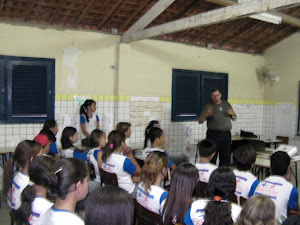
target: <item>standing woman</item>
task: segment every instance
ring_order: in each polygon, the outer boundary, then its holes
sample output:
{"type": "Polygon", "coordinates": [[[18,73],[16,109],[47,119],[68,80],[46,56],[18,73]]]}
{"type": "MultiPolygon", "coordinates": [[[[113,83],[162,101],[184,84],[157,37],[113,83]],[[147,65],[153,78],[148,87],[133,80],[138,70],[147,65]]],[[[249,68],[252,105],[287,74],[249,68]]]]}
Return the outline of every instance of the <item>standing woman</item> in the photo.
{"type": "Polygon", "coordinates": [[[99,129],[99,116],[93,113],[96,111],[96,103],[95,101],[91,99],[87,99],[84,103],[80,108],[80,118],[81,132],[81,136],[82,138],[81,143],[83,146],[90,147],[90,135],[93,130],[98,129],[99,129]]]}

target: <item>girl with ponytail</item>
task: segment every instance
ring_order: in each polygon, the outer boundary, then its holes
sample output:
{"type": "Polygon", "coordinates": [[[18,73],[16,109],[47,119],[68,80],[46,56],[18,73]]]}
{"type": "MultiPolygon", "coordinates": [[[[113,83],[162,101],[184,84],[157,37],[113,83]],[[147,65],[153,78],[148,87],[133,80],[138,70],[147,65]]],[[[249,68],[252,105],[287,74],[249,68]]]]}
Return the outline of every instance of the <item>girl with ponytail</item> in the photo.
{"type": "Polygon", "coordinates": [[[6,197],[9,207],[15,210],[19,209],[21,205],[21,194],[25,187],[28,185],[29,181],[28,171],[30,163],[33,159],[35,157],[42,154],[42,150],[41,145],[37,142],[29,140],[24,140],[18,144],[13,155],[12,159],[8,160],[4,168],[4,188],[3,193],[6,197]]]}
{"type": "Polygon", "coordinates": [[[229,168],[225,167],[220,167],[213,171],[210,177],[208,185],[208,189],[210,193],[213,198],[212,200],[207,200],[201,199],[194,202],[191,206],[183,222],[187,225],[202,225],[216,225],[214,224],[223,225],[230,225],[237,221],[237,219],[241,211],[241,207],[228,201],[234,195],[236,186],[236,179],[234,173],[229,168]]]}
{"type": "Polygon", "coordinates": [[[81,135],[81,139],[82,137],[81,143],[83,146],[90,147],[90,135],[92,131],[96,129],[100,129],[99,122],[100,121],[98,115],[94,114],[94,113],[96,110],[96,103],[95,101],[91,99],[87,99],[84,103],[80,108],[80,117],[81,135]]]}
{"type": "Polygon", "coordinates": [[[86,198],[88,191],[89,176],[89,172],[87,164],[83,161],[79,159],[71,158],[66,158],[58,161],[54,164],[53,169],[55,177],[52,187],[52,193],[55,193],[57,197],[54,206],[47,210],[42,220],[41,224],[46,225],[84,225],[83,221],[80,217],[75,214],[75,208],[77,203],[82,200],[86,198]]]}
{"type": "Polygon", "coordinates": [[[138,186],[136,198],[137,202],[144,207],[149,210],[157,214],[161,214],[164,201],[168,195],[168,192],[161,187],[160,185],[163,180],[167,174],[169,161],[168,157],[165,153],[157,151],[149,153],[146,159],[144,165],[142,169],[142,182],[138,186]]]}
{"type": "Polygon", "coordinates": [[[139,165],[133,156],[131,151],[129,147],[125,145],[125,134],[115,130],[110,132],[108,136],[108,142],[103,151],[101,169],[109,173],[114,173],[117,175],[119,187],[126,191],[134,197],[135,197],[136,193],[137,185],[133,183],[138,182],[138,176],[140,175],[141,169],[139,165]]]}
{"type": "Polygon", "coordinates": [[[52,169],[55,162],[54,158],[42,155],[34,158],[31,163],[29,169],[29,175],[30,179],[33,184],[29,184],[25,188],[22,193],[22,203],[19,209],[13,211],[17,224],[25,224],[36,225],[41,224],[41,220],[44,214],[48,209],[52,207],[53,203],[47,200],[46,197],[48,189],[52,188],[53,182],[55,178],[55,175],[52,169]]]}

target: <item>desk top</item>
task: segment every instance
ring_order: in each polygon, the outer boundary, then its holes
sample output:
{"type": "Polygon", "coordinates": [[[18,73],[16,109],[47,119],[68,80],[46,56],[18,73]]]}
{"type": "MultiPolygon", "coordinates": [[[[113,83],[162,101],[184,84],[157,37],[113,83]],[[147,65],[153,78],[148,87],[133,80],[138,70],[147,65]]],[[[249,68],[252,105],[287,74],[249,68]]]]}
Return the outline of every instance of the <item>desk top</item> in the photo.
{"type": "Polygon", "coordinates": [[[15,147],[0,147],[0,154],[11,153],[15,151],[15,147]]]}

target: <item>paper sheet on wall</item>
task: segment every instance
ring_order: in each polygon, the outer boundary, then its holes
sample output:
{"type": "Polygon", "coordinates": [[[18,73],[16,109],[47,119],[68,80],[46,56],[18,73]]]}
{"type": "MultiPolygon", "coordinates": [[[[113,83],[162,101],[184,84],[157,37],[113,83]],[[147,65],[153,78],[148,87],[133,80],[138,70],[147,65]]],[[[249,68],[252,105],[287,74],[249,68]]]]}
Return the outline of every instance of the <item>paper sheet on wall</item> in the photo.
{"type": "Polygon", "coordinates": [[[78,135],[80,132],[79,115],[59,114],[56,119],[56,121],[58,125],[58,132],[56,136],[57,142],[56,142],[59,147],[61,145],[60,138],[61,140],[61,135],[64,128],[69,126],[73,127],[77,129],[77,130],[78,135]]]}
{"type": "Polygon", "coordinates": [[[295,135],[293,129],[294,125],[293,124],[294,121],[290,118],[293,118],[294,112],[294,105],[289,103],[277,103],[275,109],[275,131],[276,135],[292,137],[295,135]]]}
{"type": "Polygon", "coordinates": [[[78,114],[81,106],[85,101],[85,100],[90,99],[92,99],[91,96],[78,96],[74,95],[74,108],[77,109],[78,109],[78,114]]]}
{"type": "Polygon", "coordinates": [[[106,132],[111,132],[109,131],[114,130],[114,126],[113,125],[114,123],[113,114],[109,113],[104,113],[103,116],[103,130],[106,132]]]}

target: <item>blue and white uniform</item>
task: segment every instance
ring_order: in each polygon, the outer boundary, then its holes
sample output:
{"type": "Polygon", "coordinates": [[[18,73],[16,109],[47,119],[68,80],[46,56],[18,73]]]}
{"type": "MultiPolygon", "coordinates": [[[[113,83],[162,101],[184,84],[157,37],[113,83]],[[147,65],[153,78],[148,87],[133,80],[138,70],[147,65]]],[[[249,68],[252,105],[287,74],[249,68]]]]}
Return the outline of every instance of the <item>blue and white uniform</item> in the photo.
{"type": "MultiPolygon", "coordinates": [[[[205,218],[205,208],[207,204],[210,200],[205,200],[201,199],[194,202],[193,202],[184,219],[184,223],[187,225],[200,225],[204,222],[205,218]]],[[[234,223],[236,222],[238,217],[240,213],[242,208],[239,206],[233,203],[231,203],[231,216],[234,223]]]]}
{"type": "Polygon", "coordinates": [[[164,201],[167,197],[168,196],[168,192],[161,187],[156,185],[152,185],[150,186],[150,190],[148,190],[148,195],[147,193],[143,182],[141,182],[138,186],[136,198],[136,201],[145,208],[157,214],[161,214],[162,212],[163,206],[165,201],[164,201]]]}
{"type": "Polygon", "coordinates": [[[172,160],[168,154],[167,151],[163,150],[159,148],[149,147],[148,147],[144,149],[143,152],[143,159],[145,160],[148,154],[154,151],[158,151],[163,152],[168,155],[169,161],[169,163],[168,168],[169,168],[174,164],[172,160]]]}
{"type": "Polygon", "coordinates": [[[50,147],[49,152],[50,152],[56,155],[59,154],[59,150],[58,150],[56,142],[55,142],[51,144],[50,147]]]}
{"type": "Polygon", "coordinates": [[[84,225],[84,221],[78,216],[74,213],[67,210],[57,209],[53,206],[53,207],[52,207],[46,211],[42,220],[42,225],[84,225]]]}
{"type": "Polygon", "coordinates": [[[288,210],[289,209],[294,209],[297,207],[298,203],[298,192],[296,188],[282,176],[275,176],[275,175],[269,177],[263,181],[260,182],[256,189],[254,193],[254,195],[264,195],[270,198],[274,201],[276,208],[276,218],[278,219],[282,215],[286,216],[287,218],[288,210]]]}
{"type": "Polygon", "coordinates": [[[80,159],[86,161],[87,159],[87,155],[81,151],[74,147],[70,147],[72,148],[66,149],[61,150],[61,157],[64,158],[73,158],[80,159]]]}
{"type": "Polygon", "coordinates": [[[259,183],[259,180],[250,172],[246,171],[242,171],[235,169],[233,171],[236,177],[236,189],[235,194],[238,196],[242,196],[242,197],[247,199],[251,196],[252,196],[256,188],[259,183]]]}
{"type": "Polygon", "coordinates": [[[218,168],[215,164],[199,162],[200,163],[196,163],[195,166],[197,169],[199,173],[199,178],[201,182],[208,183],[210,176],[213,171],[218,168]]]}
{"type": "Polygon", "coordinates": [[[100,182],[100,175],[99,168],[97,160],[97,156],[100,151],[103,152],[103,150],[99,150],[98,148],[96,148],[89,150],[89,151],[87,155],[87,158],[88,162],[94,166],[95,174],[96,176],[95,181],[100,182]]]}
{"type": "Polygon", "coordinates": [[[134,191],[136,185],[132,182],[131,177],[135,172],[136,171],[136,167],[129,158],[121,154],[116,153],[112,153],[108,158],[106,162],[102,162],[101,168],[105,171],[109,173],[114,173],[117,175],[118,183],[119,187],[125,190],[126,191],[130,194],[134,191]]]}
{"type": "MultiPolygon", "coordinates": [[[[94,114],[93,113],[92,118],[89,118],[89,122],[87,122],[85,115],[81,114],[83,115],[80,115],[80,124],[85,124],[86,130],[90,135],[92,131],[96,129],[97,125],[98,122],[100,121],[98,115],[94,114]]],[[[81,137],[82,139],[86,138],[81,129],[81,137]]]]}
{"type": "Polygon", "coordinates": [[[41,225],[42,219],[46,211],[53,206],[53,203],[49,201],[45,198],[40,196],[36,196],[34,200],[31,205],[32,213],[28,221],[30,225],[41,225]]]}
{"type": "Polygon", "coordinates": [[[18,171],[13,178],[12,185],[9,190],[6,197],[7,198],[7,202],[10,208],[14,209],[15,210],[19,209],[19,208],[21,205],[21,195],[26,186],[29,184],[29,176],[21,171],[18,171]]]}

